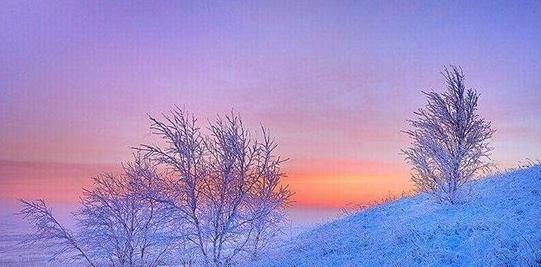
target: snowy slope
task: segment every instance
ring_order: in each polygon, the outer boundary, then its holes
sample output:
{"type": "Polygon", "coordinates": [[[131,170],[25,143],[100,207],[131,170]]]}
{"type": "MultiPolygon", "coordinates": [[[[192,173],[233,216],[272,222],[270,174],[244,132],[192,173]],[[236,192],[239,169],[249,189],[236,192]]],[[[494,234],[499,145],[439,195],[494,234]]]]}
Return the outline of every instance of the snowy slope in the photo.
{"type": "Polygon", "coordinates": [[[254,265],[261,266],[536,266],[541,265],[541,165],[486,178],[471,184],[475,193],[468,203],[453,206],[435,203],[424,194],[410,198],[406,198],[354,214],[302,234],[276,249],[254,265]]]}

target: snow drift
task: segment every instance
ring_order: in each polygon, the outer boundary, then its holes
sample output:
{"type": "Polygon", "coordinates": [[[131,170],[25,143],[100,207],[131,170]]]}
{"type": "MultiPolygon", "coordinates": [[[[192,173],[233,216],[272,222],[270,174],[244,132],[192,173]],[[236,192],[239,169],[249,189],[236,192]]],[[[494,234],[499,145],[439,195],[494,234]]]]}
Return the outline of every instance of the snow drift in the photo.
{"type": "Polygon", "coordinates": [[[473,194],[467,203],[454,205],[438,204],[425,194],[402,199],[363,211],[321,226],[313,230],[303,233],[271,251],[266,257],[256,262],[256,266],[529,266],[541,264],[541,164],[531,167],[507,172],[470,183],[473,194]]]}

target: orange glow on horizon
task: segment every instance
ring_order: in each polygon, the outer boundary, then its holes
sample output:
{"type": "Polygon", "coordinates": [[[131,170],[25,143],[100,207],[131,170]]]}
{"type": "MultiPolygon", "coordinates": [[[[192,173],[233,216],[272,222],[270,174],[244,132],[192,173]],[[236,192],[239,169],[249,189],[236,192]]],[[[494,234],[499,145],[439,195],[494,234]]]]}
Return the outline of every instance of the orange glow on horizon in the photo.
{"type": "Polygon", "coordinates": [[[410,185],[408,179],[402,179],[398,177],[380,176],[337,176],[331,177],[326,176],[322,177],[303,177],[297,180],[289,179],[286,180],[293,192],[295,192],[293,206],[300,207],[335,208],[345,207],[350,205],[365,204],[381,200],[387,196],[395,196],[410,190],[410,185]],[[399,180],[393,184],[394,180],[399,180]]]}
{"type": "MultiPolygon", "coordinates": [[[[284,178],[284,184],[289,184],[290,188],[295,194],[293,198],[293,206],[305,208],[339,208],[357,204],[364,204],[379,200],[388,195],[396,195],[409,190],[410,186],[405,167],[388,164],[382,167],[380,163],[359,162],[342,160],[304,160],[291,161],[284,170],[288,176],[284,178]]],[[[51,202],[60,203],[73,203],[78,201],[83,187],[91,186],[91,177],[103,172],[115,172],[120,170],[120,166],[111,164],[77,164],[55,163],[41,163],[6,161],[0,161],[0,181],[2,185],[0,189],[0,200],[9,201],[22,198],[27,199],[34,199],[41,198],[51,202]]]]}
{"type": "Polygon", "coordinates": [[[43,199],[51,202],[60,203],[72,203],[77,202],[82,193],[82,189],[91,185],[91,178],[101,173],[119,170],[119,167],[111,164],[81,164],[47,163],[22,162],[10,161],[0,161],[0,201],[13,201],[17,199],[25,199],[29,200],[38,199],[43,199]]]}
{"type": "Polygon", "coordinates": [[[295,194],[293,206],[300,207],[335,208],[342,208],[350,205],[365,204],[380,200],[389,195],[394,196],[411,190],[408,167],[397,164],[389,163],[343,160],[320,159],[316,160],[296,161],[288,173],[283,183],[288,184],[295,194]]]}

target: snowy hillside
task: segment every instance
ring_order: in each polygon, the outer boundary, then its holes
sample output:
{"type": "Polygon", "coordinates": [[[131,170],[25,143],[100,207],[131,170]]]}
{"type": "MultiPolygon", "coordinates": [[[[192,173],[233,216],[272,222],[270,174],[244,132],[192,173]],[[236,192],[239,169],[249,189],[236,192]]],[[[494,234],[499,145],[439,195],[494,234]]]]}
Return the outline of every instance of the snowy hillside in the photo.
{"type": "Polygon", "coordinates": [[[425,194],[400,200],[354,214],[345,218],[330,223],[300,235],[273,251],[265,258],[257,262],[257,266],[534,266],[541,265],[541,165],[491,177],[472,183],[475,194],[468,203],[454,206],[434,203],[425,194]]]}

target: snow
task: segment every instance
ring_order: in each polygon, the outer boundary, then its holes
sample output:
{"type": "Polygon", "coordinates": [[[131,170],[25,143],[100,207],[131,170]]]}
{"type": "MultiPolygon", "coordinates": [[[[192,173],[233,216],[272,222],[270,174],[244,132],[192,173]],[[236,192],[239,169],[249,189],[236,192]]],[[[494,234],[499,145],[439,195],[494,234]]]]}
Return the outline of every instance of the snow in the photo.
{"type": "Polygon", "coordinates": [[[266,257],[246,265],[255,266],[529,266],[541,264],[541,164],[533,167],[512,171],[471,182],[472,194],[468,202],[454,205],[442,204],[437,203],[426,194],[405,198],[360,212],[324,225],[296,236],[269,252],[266,257]]]}
{"type": "MultiPolygon", "coordinates": [[[[81,266],[85,266],[70,261],[68,264],[57,261],[50,261],[51,252],[50,249],[39,247],[25,247],[21,245],[21,241],[26,238],[32,230],[31,226],[19,216],[14,215],[19,211],[20,205],[16,200],[2,200],[0,203],[0,266],[4,267],[49,266],[47,267],[81,266]]],[[[56,203],[52,210],[58,215],[58,219],[65,225],[72,228],[75,222],[71,218],[71,211],[77,207],[72,204],[60,203],[56,203]]]]}
{"type": "MultiPolygon", "coordinates": [[[[486,178],[472,183],[472,188],[475,193],[467,203],[457,205],[437,204],[426,195],[406,198],[356,213],[301,233],[296,233],[288,240],[267,253],[260,261],[245,263],[246,266],[455,266],[528,266],[541,264],[541,164],[530,168],[518,170],[486,178]]],[[[61,263],[47,261],[48,256],[42,251],[18,250],[16,246],[22,232],[12,226],[21,224],[18,217],[2,216],[5,220],[0,221],[0,266],[61,266],[61,263]]]]}

